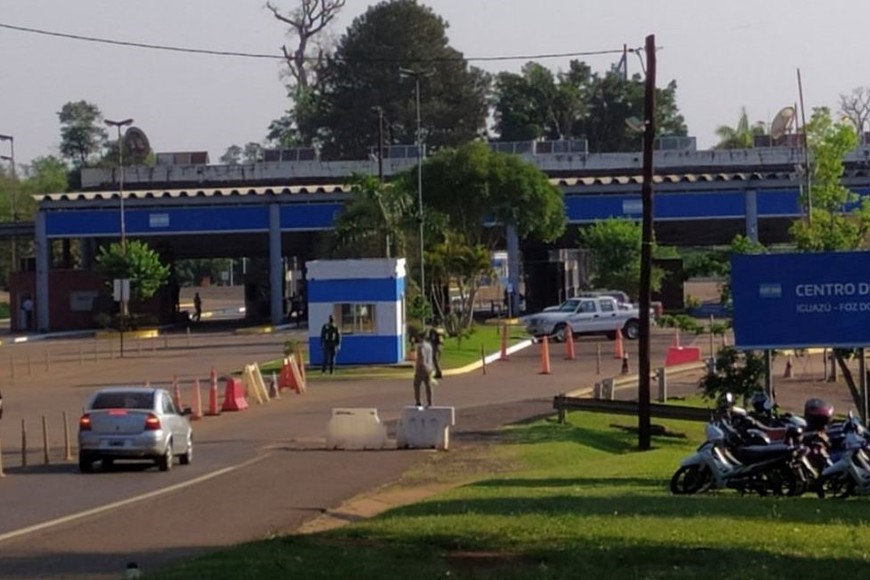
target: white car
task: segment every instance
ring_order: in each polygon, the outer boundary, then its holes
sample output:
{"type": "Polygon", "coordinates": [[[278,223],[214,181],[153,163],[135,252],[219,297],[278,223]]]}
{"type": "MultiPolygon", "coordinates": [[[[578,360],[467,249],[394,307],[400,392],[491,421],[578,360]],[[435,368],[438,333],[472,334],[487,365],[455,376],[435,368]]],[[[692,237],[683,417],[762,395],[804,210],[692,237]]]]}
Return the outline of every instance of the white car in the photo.
{"type": "Polygon", "coordinates": [[[84,407],[85,411],[79,422],[78,442],[79,450],[78,458],[80,471],[84,473],[92,472],[95,461],[100,461],[104,467],[109,466],[116,460],[150,460],[155,462],[161,472],[170,470],[177,456],[181,464],[190,464],[193,456],[193,432],[187,417],[189,410],[178,411],[168,391],[157,388],[127,387],[114,387],[100,390],[90,396],[84,407]]]}

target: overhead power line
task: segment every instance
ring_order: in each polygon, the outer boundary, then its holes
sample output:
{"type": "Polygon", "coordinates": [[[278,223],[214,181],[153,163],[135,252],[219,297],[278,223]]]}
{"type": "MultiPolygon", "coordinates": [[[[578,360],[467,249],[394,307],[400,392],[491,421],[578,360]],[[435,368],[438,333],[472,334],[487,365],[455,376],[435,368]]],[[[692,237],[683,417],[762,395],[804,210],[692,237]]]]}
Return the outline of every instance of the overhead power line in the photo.
{"type": "MultiPolygon", "coordinates": [[[[26,33],[87,42],[135,48],[212,56],[262,59],[285,60],[284,56],[276,52],[275,54],[217,50],[144,43],[88,36],[13,25],[0,22],[0,28],[26,33]]],[[[483,56],[475,57],[437,58],[414,59],[423,62],[454,62],[458,61],[479,62],[509,61],[518,60],[538,60],[577,57],[613,55],[623,53],[623,49],[616,49],[522,55],[483,56]]],[[[397,58],[371,58],[343,59],[349,62],[380,62],[399,63],[408,60],[397,58]]]]}

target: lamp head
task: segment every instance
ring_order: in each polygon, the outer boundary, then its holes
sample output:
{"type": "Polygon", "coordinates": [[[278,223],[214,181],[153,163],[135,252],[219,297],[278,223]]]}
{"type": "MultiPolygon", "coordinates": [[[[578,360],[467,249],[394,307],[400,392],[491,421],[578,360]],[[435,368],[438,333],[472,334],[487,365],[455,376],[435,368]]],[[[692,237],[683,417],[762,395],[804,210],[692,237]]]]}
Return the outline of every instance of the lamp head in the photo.
{"type": "Polygon", "coordinates": [[[14,141],[14,137],[9,135],[1,134],[0,135],[0,141],[14,141]]]}
{"type": "Polygon", "coordinates": [[[104,120],[105,124],[109,126],[114,126],[119,128],[131,125],[135,121],[131,118],[120,121],[115,121],[107,119],[104,120]]]}

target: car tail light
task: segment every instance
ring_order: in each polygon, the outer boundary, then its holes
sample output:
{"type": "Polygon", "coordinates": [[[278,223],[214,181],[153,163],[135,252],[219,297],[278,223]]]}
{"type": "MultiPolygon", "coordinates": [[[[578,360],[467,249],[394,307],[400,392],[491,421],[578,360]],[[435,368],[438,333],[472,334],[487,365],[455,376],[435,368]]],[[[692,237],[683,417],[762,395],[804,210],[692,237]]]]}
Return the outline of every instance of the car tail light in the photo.
{"type": "Polygon", "coordinates": [[[145,431],[152,430],[161,430],[161,424],[159,418],[153,414],[149,414],[145,421],[145,431]]]}
{"type": "Polygon", "coordinates": [[[91,431],[91,420],[89,414],[85,414],[80,418],[79,427],[79,431],[91,431]]]}

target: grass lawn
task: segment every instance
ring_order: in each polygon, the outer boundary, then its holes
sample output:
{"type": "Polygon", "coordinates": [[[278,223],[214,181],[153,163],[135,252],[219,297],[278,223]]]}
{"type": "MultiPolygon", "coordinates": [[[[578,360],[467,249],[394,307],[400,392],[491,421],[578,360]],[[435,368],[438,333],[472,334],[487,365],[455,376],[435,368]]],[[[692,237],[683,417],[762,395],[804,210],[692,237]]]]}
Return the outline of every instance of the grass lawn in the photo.
{"type": "MultiPolygon", "coordinates": [[[[498,327],[494,326],[478,325],[470,337],[460,341],[455,338],[447,338],[442,348],[441,366],[443,370],[456,369],[481,360],[481,346],[487,355],[500,351],[501,335],[498,327]]],[[[335,374],[327,377],[331,380],[345,378],[410,377],[413,371],[413,362],[408,361],[401,365],[341,366],[341,353],[339,352],[335,374]]],[[[529,338],[521,326],[509,327],[508,344],[511,345],[529,338]]],[[[277,359],[260,365],[261,371],[264,375],[279,371],[283,361],[277,359]]],[[[310,379],[319,380],[321,376],[318,369],[312,372],[308,375],[310,379]]]]}
{"type": "Polygon", "coordinates": [[[693,452],[703,433],[703,424],[661,420],[670,430],[688,434],[688,439],[655,438],[653,452],[635,452],[636,435],[611,427],[611,423],[632,424],[632,418],[572,412],[566,426],[547,421],[504,429],[500,444],[486,449],[487,461],[462,461],[464,450],[435,456],[428,468],[432,478],[443,477],[444,465],[456,461],[478,471],[479,479],[422,502],[386,512],[379,517],[315,535],[281,537],[244,545],[181,565],[157,577],[171,579],[198,578],[403,578],[548,579],[565,578],[620,579],[814,579],[837,577],[863,578],[870,562],[870,499],[822,500],[808,496],[797,498],[762,498],[723,492],[678,498],[667,492],[667,483],[681,458],[693,452]]]}

